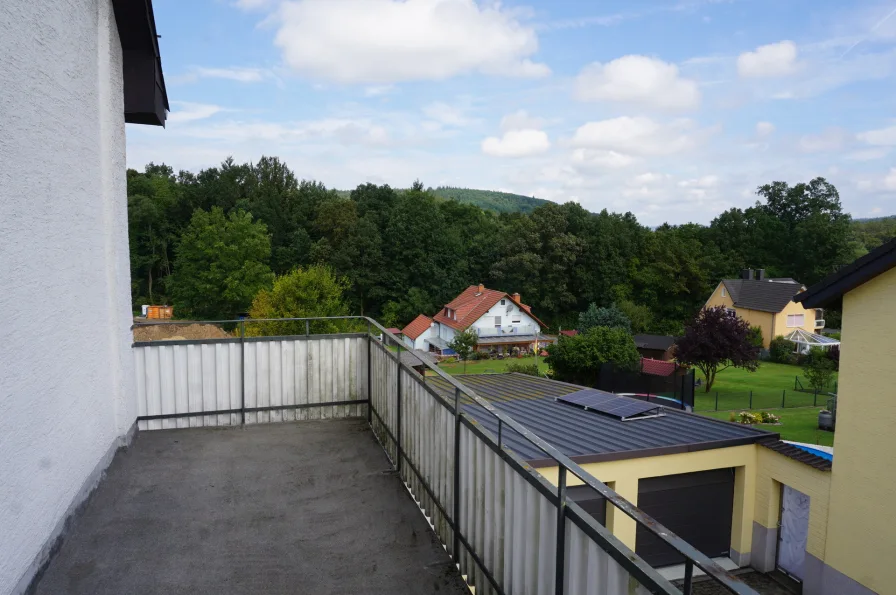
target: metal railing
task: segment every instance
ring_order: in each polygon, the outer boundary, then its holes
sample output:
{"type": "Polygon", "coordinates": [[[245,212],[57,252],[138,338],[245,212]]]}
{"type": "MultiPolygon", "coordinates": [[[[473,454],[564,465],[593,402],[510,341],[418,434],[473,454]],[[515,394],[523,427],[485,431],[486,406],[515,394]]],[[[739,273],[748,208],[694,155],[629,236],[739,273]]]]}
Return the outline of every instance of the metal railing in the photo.
{"type": "Polygon", "coordinates": [[[517,325],[505,324],[500,327],[492,328],[491,327],[483,328],[474,327],[479,337],[497,337],[523,335],[534,336],[539,328],[534,325],[517,325]]]}
{"type": "MultiPolygon", "coordinates": [[[[239,337],[216,342],[240,342],[242,354],[248,341],[299,341],[340,335],[311,335],[310,326],[314,321],[354,320],[367,325],[366,340],[367,357],[355,362],[365,368],[366,398],[351,399],[350,405],[366,404],[368,423],[448,551],[477,593],[507,594],[525,592],[579,595],[584,592],[690,594],[695,565],[731,593],[756,595],[752,589],[594,477],[567,456],[430,362],[422,363],[454,389],[453,403],[426,384],[426,378],[401,362],[401,352],[408,348],[376,321],[366,317],[348,316],[212,322],[236,325],[240,330],[239,337]],[[679,553],[685,561],[684,589],[680,591],[566,496],[570,475],[600,494],[615,507],[679,553]],[[552,485],[502,443],[502,432],[513,431],[555,460],[558,471],[558,486],[552,485]],[[305,336],[245,337],[245,324],[264,322],[305,322],[305,336]],[[483,408],[498,421],[497,437],[463,412],[462,402],[483,408]]],[[[241,414],[241,424],[246,422],[245,378],[242,374],[243,397],[240,409],[204,410],[177,417],[241,414]]],[[[212,343],[216,341],[159,341],[163,345],[212,343]]],[[[265,411],[286,410],[297,406],[286,404],[264,406],[265,411]]],[[[339,402],[319,402],[313,406],[330,406],[339,402]]],[[[174,321],[149,324],[178,324],[174,321]]]]}

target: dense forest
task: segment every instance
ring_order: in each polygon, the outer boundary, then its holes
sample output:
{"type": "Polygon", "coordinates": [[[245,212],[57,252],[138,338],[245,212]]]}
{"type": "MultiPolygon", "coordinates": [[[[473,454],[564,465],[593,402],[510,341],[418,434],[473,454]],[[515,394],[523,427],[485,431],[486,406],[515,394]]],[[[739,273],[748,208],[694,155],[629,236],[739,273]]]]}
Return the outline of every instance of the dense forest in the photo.
{"type": "Polygon", "coordinates": [[[496,289],[519,293],[553,329],[574,327],[578,316],[589,304],[616,305],[630,318],[634,332],[678,333],[721,278],[736,276],[742,268],[765,268],[770,276],[787,276],[809,285],[895,234],[896,219],[856,223],[842,210],[836,187],[821,178],[793,186],[778,181],[759,187],[755,206],[722,212],[709,224],[663,225],[653,230],[640,224],[631,213],[588,212],[576,203],[558,204],[546,202],[528,212],[503,212],[447,199],[441,193],[455,189],[426,190],[419,181],[405,191],[367,183],[345,194],[316,182],[301,180],[278,158],[265,157],[254,164],[238,164],[230,160],[196,174],[150,163],[143,172],[128,171],[128,200],[134,306],[147,303],[172,303],[178,318],[230,318],[248,309],[254,295],[297,266],[328,265],[344,282],[346,300],[353,312],[373,316],[390,325],[404,325],[420,312],[432,313],[468,285],[481,282],[496,289]]]}

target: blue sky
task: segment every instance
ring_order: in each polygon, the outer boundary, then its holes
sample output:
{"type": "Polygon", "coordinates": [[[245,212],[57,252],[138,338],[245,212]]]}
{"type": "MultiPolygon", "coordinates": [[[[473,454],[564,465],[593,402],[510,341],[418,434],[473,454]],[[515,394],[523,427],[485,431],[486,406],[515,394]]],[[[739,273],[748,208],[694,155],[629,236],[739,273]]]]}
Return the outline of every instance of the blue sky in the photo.
{"type": "Polygon", "coordinates": [[[418,178],[429,186],[450,185],[511,191],[561,202],[575,200],[590,210],[631,211],[645,224],[709,222],[719,211],[753,204],[756,186],[778,179],[794,183],[822,175],[838,187],[845,208],[858,218],[896,213],[896,0],[843,3],[826,0],[686,0],[606,2],[578,0],[290,0],[154,0],[154,7],[172,113],[166,129],[128,126],[128,165],[139,169],[152,160],[190,171],[216,165],[229,156],[241,162],[276,154],[300,176],[343,190],[368,181],[405,187],[418,178]]]}

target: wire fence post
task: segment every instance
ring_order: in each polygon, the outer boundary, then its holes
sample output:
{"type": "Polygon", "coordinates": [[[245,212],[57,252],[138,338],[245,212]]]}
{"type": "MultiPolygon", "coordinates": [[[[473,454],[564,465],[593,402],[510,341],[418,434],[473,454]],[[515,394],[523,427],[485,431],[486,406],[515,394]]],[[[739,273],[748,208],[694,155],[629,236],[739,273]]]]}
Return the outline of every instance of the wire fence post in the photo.
{"type": "Polygon", "coordinates": [[[566,525],[565,521],[567,500],[566,469],[561,463],[558,470],[558,491],[556,545],[555,580],[555,595],[564,595],[565,553],[565,531],[566,525]]]}
{"type": "Polygon", "coordinates": [[[719,395],[718,391],[716,391],[715,396],[715,411],[718,411],[718,401],[719,395]]]}
{"type": "Polygon", "coordinates": [[[781,407],[782,409],[785,408],[786,389],[785,389],[783,390],[782,391],[782,402],[781,407]]]}
{"type": "Polygon", "coordinates": [[[817,402],[818,390],[817,387],[814,392],[813,401],[813,407],[817,406],[817,402]]]}
{"type": "Polygon", "coordinates": [[[753,392],[751,389],[749,396],[749,409],[751,409],[752,411],[753,405],[753,392]]]}

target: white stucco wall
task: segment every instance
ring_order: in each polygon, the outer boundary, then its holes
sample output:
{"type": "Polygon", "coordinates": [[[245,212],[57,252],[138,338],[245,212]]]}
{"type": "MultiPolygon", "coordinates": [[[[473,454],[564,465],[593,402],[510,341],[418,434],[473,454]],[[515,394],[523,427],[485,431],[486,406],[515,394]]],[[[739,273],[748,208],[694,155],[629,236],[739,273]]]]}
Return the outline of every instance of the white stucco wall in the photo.
{"type": "Polygon", "coordinates": [[[501,329],[506,330],[513,328],[517,328],[521,334],[534,334],[541,331],[538,324],[530,315],[507,299],[505,305],[500,305],[500,302],[494,306],[476,321],[472,326],[484,336],[486,333],[495,334],[495,316],[501,316],[501,329]],[[514,323],[517,319],[519,323],[514,323]]]}
{"type": "Polygon", "coordinates": [[[0,594],[22,591],[71,508],[91,488],[134,422],[136,407],[129,327],[131,323],[126,204],[125,145],[122,86],[122,55],[110,0],[3,0],[0,4],[0,113],[3,119],[0,149],[0,307],[3,317],[3,337],[0,349],[0,588],[0,594]]]}

